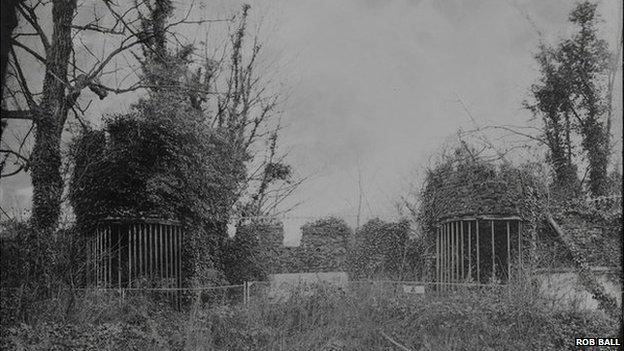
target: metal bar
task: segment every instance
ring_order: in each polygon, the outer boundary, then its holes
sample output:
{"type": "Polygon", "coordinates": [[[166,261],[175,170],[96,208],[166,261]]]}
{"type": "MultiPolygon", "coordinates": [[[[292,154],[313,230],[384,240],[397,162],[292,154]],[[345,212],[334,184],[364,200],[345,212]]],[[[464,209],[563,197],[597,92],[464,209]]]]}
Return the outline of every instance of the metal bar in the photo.
{"type": "MultiPolygon", "coordinates": [[[[453,283],[454,281],[454,270],[455,266],[454,247],[454,233],[453,222],[449,222],[449,246],[450,270],[449,283],[453,283]]],[[[449,284],[449,288],[453,287],[449,284]]]]}
{"type": "Polygon", "coordinates": [[[153,226],[152,224],[148,224],[149,240],[149,247],[148,251],[149,257],[149,266],[150,280],[154,280],[154,254],[155,248],[154,239],[155,235],[153,226]]]}
{"type": "Polygon", "coordinates": [[[133,239],[133,243],[134,247],[133,252],[133,270],[134,274],[133,281],[136,287],[138,283],[138,279],[140,276],[139,255],[140,237],[138,228],[138,224],[135,222],[133,225],[133,232],[134,230],[133,239]]]}
{"type": "MultiPolygon", "coordinates": [[[[85,244],[86,245],[85,250],[87,255],[86,268],[87,266],[86,277],[86,283],[88,287],[90,284],[91,261],[91,239],[92,238],[88,237],[85,244]]],[[[4,252],[4,241],[0,241],[1,246],[2,244],[1,252],[4,252]]],[[[19,257],[18,260],[19,262],[19,257]]]]}
{"type": "Polygon", "coordinates": [[[454,260],[453,271],[453,283],[456,283],[458,281],[459,269],[458,245],[458,237],[457,222],[453,222],[452,225],[453,248],[453,256],[454,260]]]}
{"type": "Polygon", "coordinates": [[[444,226],[446,227],[445,240],[445,247],[446,263],[445,261],[446,268],[445,266],[446,278],[445,283],[448,283],[447,284],[444,289],[448,289],[450,281],[450,258],[451,260],[450,253],[450,227],[448,223],[444,226]]]}
{"type": "Polygon", "coordinates": [[[510,241],[510,226],[509,221],[506,222],[507,236],[507,279],[509,282],[511,271],[511,257],[510,252],[511,254],[510,241]]]}
{"type": "Polygon", "coordinates": [[[98,280],[100,285],[104,284],[104,266],[105,261],[107,258],[104,251],[104,240],[105,232],[102,228],[100,232],[98,235],[98,243],[99,247],[100,259],[98,265],[98,272],[99,276],[98,280]]]}
{"type": "MultiPolygon", "coordinates": [[[[109,276],[108,280],[109,284],[112,288],[113,282],[113,272],[114,274],[112,259],[113,261],[113,256],[112,256],[114,251],[113,249],[114,245],[113,240],[113,228],[110,224],[108,228],[109,232],[109,237],[108,242],[109,240],[110,245],[109,245],[111,253],[109,262],[109,266],[107,267],[109,276]]],[[[120,253],[119,251],[117,252],[118,258],[118,266],[120,261],[119,259],[120,253]]],[[[116,273],[119,275],[119,272],[116,273]]]]}
{"type": "Polygon", "coordinates": [[[111,255],[109,253],[109,248],[108,244],[109,236],[108,229],[106,226],[103,230],[103,243],[102,241],[103,248],[104,262],[102,266],[103,273],[104,287],[108,287],[109,281],[108,276],[108,272],[109,260],[111,259],[111,255]]]}
{"type": "Polygon", "coordinates": [[[105,249],[105,245],[106,231],[104,227],[103,226],[100,236],[100,250],[101,254],[100,273],[100,278],[102,286],[105,287],[106,282],[105,267],[107,263],[108,257],[106,254],[105,249]]]}
{"type": "MultiPolygon", "coordinates": [[[[168,230],[167,243],[168,241],[167,258],[167,270],[168,274],[167,285],[170,288],[172,288],[172,281],[173,275],[172,268],[172,259],[173,251],[172,253],[173,248],[172,243],[172,234],[173,228],[171,225],[167,225],[168,230]]],[[[172,291],[170,291],[169,296],[170,301],[173,302],[173,296],[174,296],[172,291]]]]}
{"type": "MultiPolygon", "coordinates": [[[[163,224],[159,224],[161,232],[161,267],[162,273],[161,286],[167,287],[166,283],[167,281],[167,226],[163,224]]],[[[165,292],[165,298],[168,298],[168,294],[169,293],[165,292]]]]}
{"type": "MultiPolygon", "coordinates": [[[[160,287],[167,287],[166,284],[167,277],[166,275],[167,271],[166,270],[166,245],[167,243],[166,239],[167,231],[167,227],[163,224],[159,224],[160,232],[160,250],[161,276],[161,280],[160,287]]],[[[165,291],[164,297],[167,298],[168,296],[167,292],[165,291]]]]}
{"type": "Polygon", "coordinates": [[[491,224],[491,245],[492,253],[491,251],[492,263],[492,280],[494,280],[495,276],[495,256],[494,229],[494,222],[492,219],[491,224]]]}
{"type": "Polygon", "coordinates": [[[102,284],[103,278],[101,270],[102,270],[103,253],[102,252],[103,248],[102,247],[102,233],[103,233],[101,229],[98,224],[98,226],[96,239],[97,261],[97,270],[96,274],[97,276],[98,288],[102,284]]]}
{"type": "Polygon", "coordinates": [[[461,246],[460,237],[460,222],[455,222],[455,239],[456,271],[456,278],[455,282],[459,282],[461,279],[461,254],[460,256],[461,251],[460,246],[461,246]]]}
{"type": "Polygon", "coordinates": [[[184,262],[182,259],[184,252],[185,234],[184,229],[185,228],[181,225],[178,226],[179,236],[179,254],[178,258],[179,262],[178,261],[179,271],[179,287],[183,289],[184,283],[184,262]]]}
{"type": "MultiPolygon", "coordinates": [[[[162,262],[164,262],[162,266],[163,274],[163,278],[164,286],[168,288],[169,286],[167,285],[168,281],[168,275],[167,277],[168,269],[167,265],[168,259],[168,252],[167,247],[168,241],[167,237],[168,233],[168,226],[164,225],[165,224],[160,224],[161,229],[163,233],[161,238],[165,241],[161,244],[162,249],[161,254],[161,258],[162,262]]],[[[168,298],[169,296],[168,292],[166,292],[164,297],[168,298]]]]}
{"type": "Polygon", "coordinates": [[[100,232],[98,235],[98,243],[99,247],[100,259],[98,265],[98,270],[100,285],[103,285],[105,281],[104,272],[105,260],[107,260],[108,259],[104,251],[104,244],[105,232],[104,228],[101,228],[100,232]]]}
{"type": "MultiPolygon", "coordinates": [[[[169,225],[169,265],[168,263],[169,275],[168,286],[174,289],[175,285],[175,281],[174,258],[174,227],[171,225],[169,225]]],[[[175,294],[172,292],[170,297],[173,303],[175,300],[175,294]]]]}
{"type": "Polygon", "coordinates": [[[95,257],[94,264],[95,272],[94,270],[94,275],[96,286],[97,287],[99,287],[99,262],[100,258],[99,241],[99,227],[96,227],[96,231],[93,246],[94,244],[95,257]]]}
{"type": "MultiPolygon", "coordinates": [[[[181,259],[182,255],[182,246],[183,234],[181,226],[177,225],[176,224],[177,238],[178,243],[177,248],[177,267],[178,271],[177,282],[177,286],[179,289],[182,288],[182,263],[181,259]]],[[[180,292],[178,289],[178,308],[181,308],[181,299],[180,292]]]]}
{"type": "Polygon", "coordinates": [[[92,245],[92,238],[93,237],[89,236],[86,243],[87,247],[88,258],[87,259],[87,274],[86,279],[87,287],[92,286],[92,279],[91,275],[92,269],[92,260],[93,256],[92,245]]]}
{"type": "Polygon", "coordinates": [[[98,242],[99,240],[99,228],[96,228],[96,231],[95,236],[93,241],[94,255],[94,280],[97,288],[98,285],[99,287],[99,263],[100,255],[98,242]]]}
{"type": "Polygon", "coordinates": [[[159,267],[160,285],[162,284],[163,278],[163,255],[164,257],[163,250],[163,226],[158,224],[159,230],[158,229],[159,235],[159,255],[158,253],[159,267]]]}
{"type": "Polygon", "coordinates": [[[96,228],[96,232],[95,235],[92,240],[93,256],[94,261],[93,262],[93,275],[94,285],[97,286],[98,280],[98,273],[97,268],[98,270],[98,265],[99,253],[97,248],[98,232],[96,228]]]}
{"type": "Polygon", "coordinates": [[[98,227],[96,239],[95,243],[96,247],[97,255],[96,265],[97,263],[96,271],[97,281],[98,287],[100,287],[102,278],[101,269],[103,257],[102,253],[101,238],[101,229],[98,227]]]}
{"type": "Polygon", "coordinates": [[[444,224],[461,220],[464,221],[485,220],[486,221],[494,220],[495,221],[518,220],[521,220],[521,217],[517,216],[460,216],[462,217],[458,217],[448,218],[440,222],[440,224],[444,224]]]}
{"type": "MultiPolygon", "coordinates": [[[[446,226],[446,235],[445,233],[446,239],[445,237],[446,243],[446,283],[450,283],[451,274],[451,270],[452,264],[451,266],[450,243],[451,245],[450,238],[450,224],[448,223],[444,226],[446,226]]],[[[451,285],[446,284],[446,288],[447,288],[451,285]]]]}
{"type": "MultiPolygon", "coordinates": [[[[442,283],[443,281],[444,253],[443,248],[444,250],[444,239],[443,241],[444,226],[442,223],[439,227],[440,231],[440,278],[439,283],[442,283]]],[[[439,284],[438,286],[441,290],[442,285],[439,284]]]]}
{"type": "Polygon", "coordinates": [[[150,275],[151,273],[149,255],[150,247],[149,226],[148,224],[142,223],[141,225],[144,236],[144,238],[145,244],[143,248],[144,254],[144,275],[148,281],[150,279],[150,275]]]}
{"type": "Polygon", "coordinates": [[[468,222],[468,272],[469,280],[472,281],[472,259],[471,240],[471,221],[468,222]]]}
{"type": "Polygon", "coordinates": [[[95,286],[97,286],[97,262],[98,258],[97,241],[98,232],[96,227],[96,229],[95,234],[92,239],[92,243],[91,243],[93,250],[93,281],[95,286]]]}
{"type": "Polygon", "coordinates": [[[143,223],[141,223],[141,229],[143,237],[144,242],[143,249],[143,274],[146,279],[149,279],[149,245],[149,229],[147,225],[143,223]]]}
{"type": "Polygon", "coordinates": [[[131,276],[132,278],[131,272],[132,274],[131,268],[132,264],[131,253],[131,233],[132,231],[131,226],[128,226],[127,234],[128,242],[128,246],[127,250],[128,254],[128,272],[127,287],[130,288],[131,286],[131,276]]]}
{"type": "Polygon", "coordinates": [[[476,251],[477,271],[477,282],[481,283],[480,270],[480,244],[479,239],[480,235],[479,228],[479,221],[477,218],[476,223],[476,228],[475,232],[476,238],[476,251]]]}
{"type": "Polygon", "coordinates": [[[451,221],[450,226],[450,232],[451,254],[451,278],[450,282],[453,283],[456,281],[456,268],[457,260],[455,252],[456,243],[455,232],[455,223],[451,221]]]}
{"type": "MultiPolygon", "coordinates": [[[[165,249],[166,256],[166,266],[167,286],[169,288],[171,288],[171,268],[171,229],[172,229],[170,225],[166,225],[166,251],[165,249]]],[[[171,299],[172,296],[171,293],[168,293],[168,299],[171,299]]]]}
{"type": "Polygon", "coordinates": [[[106,231],[107,235],[106,244],[106,251],[108,254],[108,263],[106,266],[106,271],[107,281],[106,285],[107,287],[111,286],[111,288],[113,283],[112,276],[112,256],[114,251],[113,250],[113,242],[112,229],[110,223],[107,227],[106,231]]]}
{"type": "Polygon", "coordinates": [[[464,251],[464,234],[463,232],[464,222],[462,221],[459,222],[460,228],[460,232],[461,252],[461,280],[463,281],[465,278],[465,269],[464,262],[465,258],[464,251]]]}
{"type": "Polygon", "coordinates": [[[121,279],[122,272],[121,259],[121,238],[122,240],[121,233],[121,227],[117,225],[117,243],[118,241],[117,248],[118,263],[117,266],[117,274],[118,288],[120,289],[122,288],[121,279]]]}
{"type": "Polygon", "coordinates": [[[137,231],[138,239],[138,245],[137,249],[138,253],[138,277],[140,278],[142,277],[144,272],[143,263],[143,251],[144,253],[143,246],[143,241],[144,237],[143,235],[142,224],[138,222],[135,226],[135,227],[137,231]]]}
{"type": "Polygon", "coordinates": [[[461,267],[460,246],[460,237],[459,232],[460,234],[459,222],[455,222],[454,226],[455,246],[455,282],[459,282],[461,278],[461,273],[460,271],[461,267]]]}
{"type": "Polygon", "coordinates": [[[453,232],[452,223],[448,223],[448,231],[447,233],[448,237],[448,241],[447,245],[448,249],[448,263],[449,265],[448,270],[449,274],[448,278],[448,283],[449,283],[448,287],[450,290],[451,286],[450,283],[454,282],[453,281],[453,266],[454,262],[453,253],[453,232]]]}
{"type": "MultiPolygon", "coordinates": [[[[178,280],[177,263],[177,235],[176,226],[172,225],[173,231],[173,247],[172,245],[173,271],[174,279],[173,286],[174,288],[178,288],[177,282],[178,280]]],[[[176,305],[177,306],[179,302],[178,292],[176,289],[174,297],[176,305]]]]}
{"type": "Polygon", "coordinates": [[[521,221],[518,221],[518,273],[520,277],[522,266],[522,244],[521,246],[522,232],[523,227],[521,221]]]}
{"type": "Polygon", "coordinates": [[[143,237],[142,254],[143,259],[142,266],[142,274],[144,277],[148,277],[148,248],[149,248],[148,244],[148,240],[147,229],[145,224],[141,223],[140,225],[141,231],[143,237]]]}
{"type": "Polygon", "coordinates": [[[447,262],[448,258],[447,243],[447,224],[443,225],[442,239],[443,243],[442,252],[443,257],[442,266],[443,270],[442,271],[442,281],[444,285],[442,285],[443,290],[446,290],[447,276],[447,269],[448,265],[447,262]]]}
{"type": "Polygon", "coordinates": [[[439,258],[440,250],[440,228],[438,225],[436,232],[436,282],[440,283],[439,282],[440,264],[440,256],[439,258]]]}

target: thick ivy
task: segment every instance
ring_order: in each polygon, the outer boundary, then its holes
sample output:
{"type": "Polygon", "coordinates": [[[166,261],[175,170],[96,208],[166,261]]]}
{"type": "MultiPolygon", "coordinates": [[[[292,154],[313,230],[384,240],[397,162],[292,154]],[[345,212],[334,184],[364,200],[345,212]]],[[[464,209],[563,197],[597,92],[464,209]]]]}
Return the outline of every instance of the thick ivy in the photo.
{"type": "Polygon", "coordinates": [[[409,225],[407,221],[395,222],[386,222],[379,219],[373,219],[364,224],[356,233],[349,254],[349,269],[351,276],[355,279],[373,278],[400,279],[404,278],[406,272],[410,271],[411,263],[416,263],[419,256],[417,244],[409,240],[409,225]]]}
{"type": "Polygon", "coordinates": [[[88,233],[98,220],[108,217],[113,217],[177,219],[183,221],[186,231],[184,250],[186,277],[197,283],[218,280],[222,270],[221,257],[227,236],[225,226],[229,211],[236,198],[236,190],[245,177],[244,156],[239,153],[224,131],[214,129],[204,123],[201,114],[176,94],[156,93],[134,105],[130,113],[106,118],[104,131],[87,131],[75,140],[72,150],[75,164],[70,185],[69,196],[77,217],[77,225],[82,232],[88,233]]]}
{"type": "Polygon", "coordinates": [[[344,219],[333,217],[328,217],[317,220],[313,222],[304,224],[301,229],[302,233],[301,245],[303,266],[306,272],[320,272],[343,271],[346,269],[346,259],[348,240],[352,235],[352,231],[344,219]]]}
{"type": "Polygon", "coordinates": [[[451,155],[446,157],[434,167],[428,171],[421,195],[421,203],[418,216],[429,252],[434,251],[436,227],[441,220],[455,217],[492,215],[507,216],[513,215],[521,217],[523,221],[523,229],[525,245],[530,245],[529,256],[522,261],[535,263],[536,244],[538,227],[546,201],[544,185],[533,175],[529,166],[515,167],[509,163],[495,164],[482,159],[472,150],[463,145],[451,155]]]}

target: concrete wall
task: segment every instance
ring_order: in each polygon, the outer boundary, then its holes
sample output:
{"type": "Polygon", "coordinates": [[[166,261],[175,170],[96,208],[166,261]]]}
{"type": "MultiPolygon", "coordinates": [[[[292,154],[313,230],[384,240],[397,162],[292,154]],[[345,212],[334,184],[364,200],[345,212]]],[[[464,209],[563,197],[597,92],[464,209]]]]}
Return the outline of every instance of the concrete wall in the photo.
{"type": "MultiPolygon", "coordinates": [[[[579,281],[577,273],[568,269],[562,269],[560,270],[542,271],[536,275],[536,279],[543,294],[553,299],[553,303],[561,303],[565,304],[576,305],[581,308],[594,310],[598,308],[598,303],[579,281]]],[[[620,278],[621,273],[618,269],[598,268],[594,268],[593,271],[597,279],[603,286],[608,294],[614,297],[621,308],[622,305],[622,284],[620,278]]]]}

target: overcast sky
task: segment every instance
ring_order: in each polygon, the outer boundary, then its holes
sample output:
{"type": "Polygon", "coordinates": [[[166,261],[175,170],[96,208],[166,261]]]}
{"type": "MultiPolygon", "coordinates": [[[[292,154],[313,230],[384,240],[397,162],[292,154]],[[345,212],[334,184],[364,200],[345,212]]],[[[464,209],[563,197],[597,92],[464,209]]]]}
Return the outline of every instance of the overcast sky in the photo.
{"type": "MultiPolygon", "coordinates": [[[[434,1],[294,0],[272,1],[251,1],[252,14],[263,19],[264,32],[269,39],[265,47],[268,56],[279,58],[283,68],[276,76],[288,86],[291,94],[284,108],[283,120],[287,125],[282,137],[283,145],[290,150],[289,161],[299,174],[311,178],[291,200],[305,202],[292,213],[292,217],[318,217],[338,214],[354,225],[358,195],[358,172],[362,176],[363,219],[375,216],[391,218],[396,214],[392,204],[406,191],[408,182],[427,166],[429,158],[460,129],[470,129],[475,126],[459,100],[463,101],[478,125],[499,124],[525,124],[531,115],[520,107],[538,73],[533,57],[541,31],[550,43],[571,33],[566,18],[575,2],[564,0],[454,0],[434,1]]],[[[23,206],[31,190],[27,178],[2,181],[2,203],[5,208],[23,206]]],[[[599,9],[604,19],[603,36],[613,46],[617,39],[619,2],[602,0],[599,9]]],[[[622,116],[621,78],[617,80],[616,109],[614,133],[621,144],[622,116]]],[[[286,241],[291,244],[298,241],[298,228],[307,218],[286,219],[286,241]]],[[[223,1],[202,8],[207,17],[237,8],[237,2],[223,1]]],[[[101,114],[122,109],[132,101],[124,98],[110,101],[94,107],[101,114]]]]}

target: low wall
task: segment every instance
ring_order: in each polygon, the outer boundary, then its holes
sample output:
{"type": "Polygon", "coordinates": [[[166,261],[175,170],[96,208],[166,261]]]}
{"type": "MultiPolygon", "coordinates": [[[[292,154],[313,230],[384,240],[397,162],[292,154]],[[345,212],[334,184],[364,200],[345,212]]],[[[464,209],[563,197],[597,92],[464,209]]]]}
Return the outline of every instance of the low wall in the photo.
{"type": "MultiPolygon", "coordinates": [[[[579,280],[578,274],[573,269],[560,269],[556,270],[543,270],[537,273],[535,277],[539,285],[540,291],[545,295],[553,299],[553,302],[575,305],[581,308],[594,310],[598,308],[598,301],[593,298],[590,292],[585,289],[579,280]]],[[[615,298],[619,307],[622,307],[622,283],[620,279],[621,274],[621,270],[616,268],[597,267],[592,269],[592,271],[598,281],[604,288],[607,294],[615,298]]]]}

